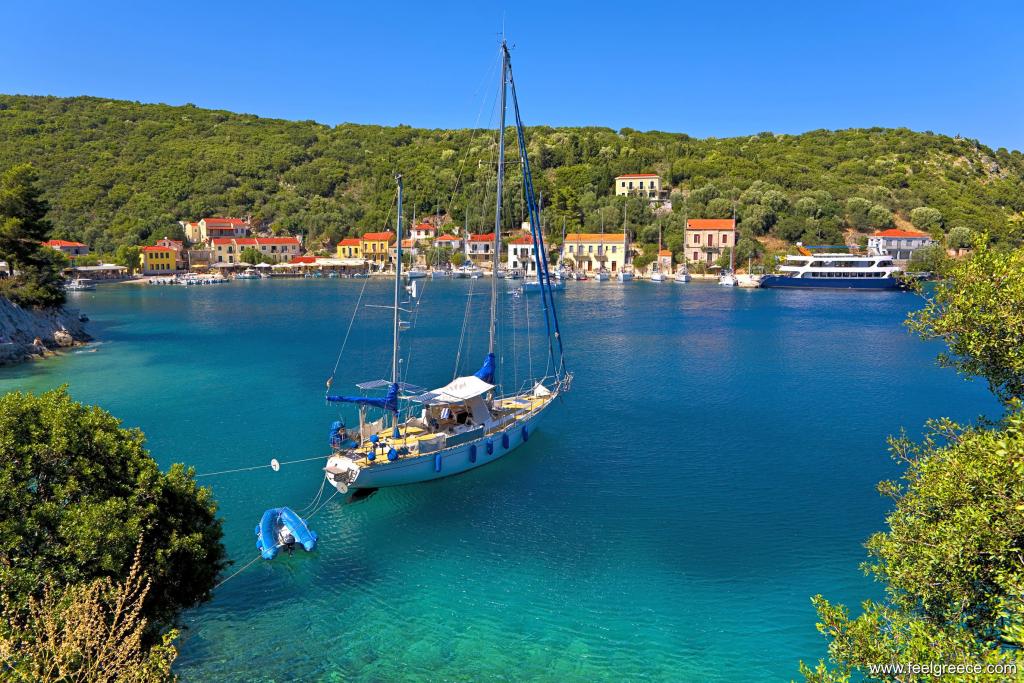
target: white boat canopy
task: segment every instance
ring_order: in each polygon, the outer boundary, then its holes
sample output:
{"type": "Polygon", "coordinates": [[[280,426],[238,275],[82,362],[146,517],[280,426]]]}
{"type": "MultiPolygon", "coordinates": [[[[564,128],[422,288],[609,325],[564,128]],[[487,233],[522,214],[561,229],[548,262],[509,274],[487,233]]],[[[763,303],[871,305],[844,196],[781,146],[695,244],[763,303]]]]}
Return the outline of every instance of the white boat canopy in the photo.
{"type": "Polygon", "coordinates": [[[494,389],[494,385],[484,381],[474,375],[457,378],[443,387],[431,391],[416,397],[412,400],[422,403],[429,404],[462,403],[484,394],[494,389]]]}

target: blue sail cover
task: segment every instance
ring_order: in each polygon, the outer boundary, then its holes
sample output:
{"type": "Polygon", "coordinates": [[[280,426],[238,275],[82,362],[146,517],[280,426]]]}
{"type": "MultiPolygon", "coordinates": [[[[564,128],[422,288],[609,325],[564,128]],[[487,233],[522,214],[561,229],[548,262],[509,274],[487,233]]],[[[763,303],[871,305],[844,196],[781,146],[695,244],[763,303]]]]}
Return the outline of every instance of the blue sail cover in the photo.
{"type": "Polygon", "coordinates": [[[327,402],[352,403],[385,409],[397,413],[398,407],[397,401],[399,388],[397,383],[392,383],[385,397],[381,398],[375,398],[356,396],[326,396],[327,402]]]}
{"type": "Polygon", "coordinates": [[[495,358],[494,353],[488,353],[482,366],[474,375],[476,377],[490,384],[494,384],[495,358]]]}

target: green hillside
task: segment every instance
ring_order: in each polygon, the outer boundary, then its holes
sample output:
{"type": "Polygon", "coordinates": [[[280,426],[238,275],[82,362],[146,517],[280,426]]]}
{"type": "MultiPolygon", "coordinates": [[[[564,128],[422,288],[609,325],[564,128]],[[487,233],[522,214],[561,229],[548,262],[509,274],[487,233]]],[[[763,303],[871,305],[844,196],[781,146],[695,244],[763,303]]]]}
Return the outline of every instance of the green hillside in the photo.
{"type": "MultiPolygon", "coordinates": [[[[410,214],[450,213],[458,224],[477,232],[485,228],[494,203],[484,189],[489,179],[493,195],[495,134],[485,130],[433,130],[348,124],[331,127],[308,121],[294,122],[181,106],[151,105],[86,97],[64,98],[0,95],[0,169],[27,160],[37,167],[57,237],[78,239],[105,253],[121,245],[150,241],[174,231],[175,221],[213,215],[248,215],[283,232],[301,232],[324,244],[392,222],[393,172],[404,173],[410,214]]],[[[683,211],[690,217],[729,217],[735,208],[746,237],[774,236],[786,242],[833,243],[847,233],[910,222],[940,235],[960,226],[989,232],[994,239],[1017,241],[1024,209],[1024,155],[1017,151],[993,150],[975,141],[901,129],[820,130],[798,135],[761,134],[727,139],[695,139],[683,134],[606,129],[533,127],[528,131],[530,151],[548,226],[620,229],[624,200],[611,197],[613,177],[624,172],[658,172],[673,189],[673,213],[657,216],[635,199],[628,208],[630,229],[644,242],[656,241],[659,224],[670,247],[679,249],[683,211]]],[[[513,180],[507,196],[509,226],[519,221],[523,205],[513,180]]],[[[515,144],[510,140],[509,159],[516,160],[515,144]]]]}

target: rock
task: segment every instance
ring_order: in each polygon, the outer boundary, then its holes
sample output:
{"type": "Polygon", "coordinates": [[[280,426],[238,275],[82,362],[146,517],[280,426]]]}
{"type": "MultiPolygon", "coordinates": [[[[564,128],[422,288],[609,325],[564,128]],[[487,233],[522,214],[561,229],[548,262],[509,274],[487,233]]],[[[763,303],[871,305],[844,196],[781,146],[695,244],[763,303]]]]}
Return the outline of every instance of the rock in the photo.
{"type": "Polygon", "coordinates": [[[61,347],[65,348],[74,345],[75,341],[71,334],[65,330],[59,330],[54,333],[54,341],[61,347]]]}
{"type": "Polygon", "coordinates": [[[43,310],[27,309],[18,306],[0,296],[0,364],[6,364],[22,362],[33,356],[46,354],[48,345],[65,348],[90,340],[81,313],[77,310],[64,308],[43,310]]]}

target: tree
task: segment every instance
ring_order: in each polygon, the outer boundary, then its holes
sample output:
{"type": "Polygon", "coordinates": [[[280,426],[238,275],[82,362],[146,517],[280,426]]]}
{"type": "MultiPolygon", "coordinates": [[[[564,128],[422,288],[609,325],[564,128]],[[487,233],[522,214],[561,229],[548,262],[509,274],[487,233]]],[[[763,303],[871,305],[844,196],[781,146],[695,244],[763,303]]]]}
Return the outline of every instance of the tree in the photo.
{"type": "Polygon", "coordinates": [[[936,209],[929,207],[919,207],[912,210],[910,216],[912,225],[922,230],[929,231],[941,228],[943,223],[943,217],[941,212],[936,209]]]}
{"type": "Polygon", "coordinates": [[[975,239],[974,233],[968,228],[964,226],[955,226],[946,234],[946,243],[949,248],[956,249],[964,249],[972,247],[975,239]]]}
{"type": "Polygon", "coordinates": [[[949,269],[947,278],[938,282],[922,309],[909,315],[907,325],[924,339],[943,339],[948,349],[938,356],[939,365],[951,367],[968,376],[980,376],[986,380],[991,391],[1004,403],[1024,399],[1024,249],[1000,252],[979,242],[971,258],[954,263],[949,269]]]}
{"type": "Polygon", "coordinates": [[[122,245],[117,248],[115,255],[115,262],[120,265],[127,267],[131,273],[140,270],[140,254],[141,250],[139,246],[122,245]]]}
{"type": "Polygon", "coordinates": [[[451,259],[451,264],[456,267],[460,267],[466,262],[467,258],[464,252],[460,251],[453,252],[451,259]]]}
{"type": "MultiPolygon", "coordinates": [[[[855,671],[866,676],[870,666],[895,662],[1010,665],[1024,668],[1024,569],[1024,505],[1024,415],[1014,409],[997,428],[964,428],[945,420],[930,423],[930,432],[923,444],[916,445],[903,438],[891,440],[892,455],[907,467],[902,483],[882,482],[878,491],[894,499],[896,508],[887,518],[888,531],[873,535],[867,545],[871,559],[863,568],[885,584],[885,601],[863,603],[863,613],[852,620],[844,606],[831,604],[820,595],[812,599],[820,619],[818,630],[829,638],[830,667],[822,660],[813,671],[801,662],[801,669],[808,682],[848,682],[855,671]]],[[[984,674],[949,677],[959,681],[1011,680],[1016,677],[984,674]]],[[[904,678],[897,680],[940,680],[936,678],[904,678]]]]}
{"type": "Polygon", "coordinates": [[[868,219],[870,227],[881,229],[890,228],[895,225],[892,212],[888,209],[881,205],[875,203],[868,212],[868,219]]]}
{"type": "Polygon", "coordinates": [[[941,273],[945,270],[948,259],[944,250],[940,244],[932,244],[920,248],[914,251],[909,262],[908,267],[908,271],[921,273],[923,272],[936,274],[941,273]]]}
{"type": "Polygon", "coordinates": [[[0,282],[0,293],[19,305],[46,308],[61,306],[65,301],[61,271],[68,264],[62,253],[41,245],[50,235],[51,226],[46,217],[48,205],[42,198],[37,183],[38,177],[31,165],[21,164],[11,168],[0,176],[0,253],[16,274],[0,282]]]}
{"type": "Polygon", "coordinates": [[[445,265],[451,262],[453,254],[453,250],[449,247],[445,246],[438,246],[434,245],[427,248],[426,252],[427,264],[433,266],[440,266],[445,265]]]}
{"type": "Polygon", "coordinates": [[[174,681],[171,666],[178,653],[172,644],[177,635],[176,629],[164,633],[159,644],[150,644],[149,622],[142,614],[144,602],[152,586],[137,554],[124,581],[116,584],[108,577],[94,580],[84,586],[46,586],[40,599],[30,598],[26,609],[18,609],[6,601],[2,614],[5,626],[0,628],[0,660],[8,677],[25,681],[134,681],[138,683],[174,681]]]}
{"type": "Polygon", "coordinates": [[[757,260],[764,251],[763,245],[751,236],[747,235],[742,235],[736,246],[736,261],[741,264],[745,263],[749,260],[757,260]]]}
{"type": "Polygon", "coordinates": [[[128,576],[137,548],[151,586],[141,614],[159,626],[170,624],[179,611],[209,598],[218,574],[226,565],[221,526],[210,490],[197,486],[191,472],[176,464],[163,474],[145,449],[141,431],[121,428],[118,420],[99,408],[80,405],[72,400],[64,387],[37,396],[16,391],[0,397],[0,552],[0,595],[20,609],[30,597],[38,598],[46,585],[85,585],[99,578],[128,576]]]}
{"type": "Polygon", "coordinates": [[[253,247],[248,247],[243,249],[239,256],[240,261],[248,264],[255,265],[262,263],[273,263],[272,259],[261,251],[253,247]]]}
{"type": "Polygon", "coordinates": [[[635,270],[642,271],[656,261],[658,249],[656,244],[648,243],[639,245],[641,248],[641,252],[632,257],[632,263],[635,270]]]}
{"type": "Polygon", "coordinates": [[[852,197],[846,201],[846,224],[858,230],[864,230],[871,226],[871,222],[869,215],[873,205],[870,201],[861,197],[852,197]]]}

